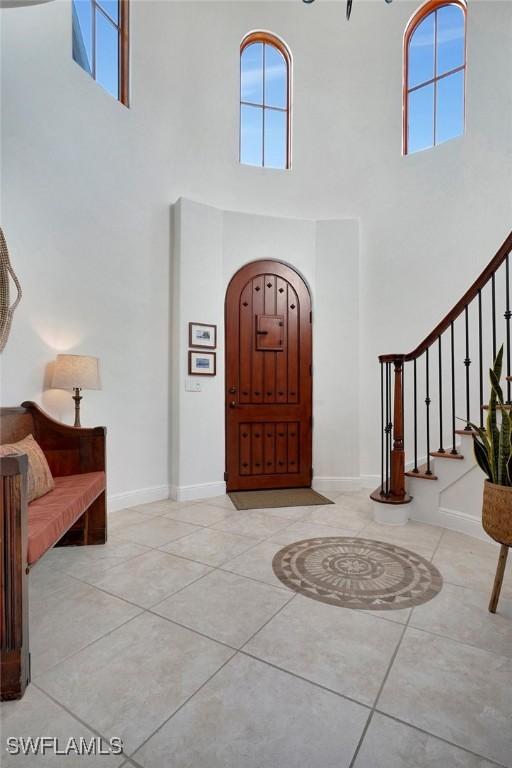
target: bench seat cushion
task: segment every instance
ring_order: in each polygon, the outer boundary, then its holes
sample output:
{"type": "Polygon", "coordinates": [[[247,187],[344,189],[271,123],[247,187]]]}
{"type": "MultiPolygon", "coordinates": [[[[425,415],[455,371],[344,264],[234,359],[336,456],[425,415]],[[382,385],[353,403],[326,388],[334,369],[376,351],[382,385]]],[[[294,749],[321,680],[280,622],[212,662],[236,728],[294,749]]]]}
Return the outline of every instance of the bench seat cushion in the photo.
{"type": "Polygon", "coordinates": [[[90,505],[105,489],[105,472],[93,472],[84,474],[61,477],[55,477],[55,488],[45,495],[29,504],[28,509],[28,553],[27,557],[29,565],[34,563],[50,548],[56,543],[90,505]]]}

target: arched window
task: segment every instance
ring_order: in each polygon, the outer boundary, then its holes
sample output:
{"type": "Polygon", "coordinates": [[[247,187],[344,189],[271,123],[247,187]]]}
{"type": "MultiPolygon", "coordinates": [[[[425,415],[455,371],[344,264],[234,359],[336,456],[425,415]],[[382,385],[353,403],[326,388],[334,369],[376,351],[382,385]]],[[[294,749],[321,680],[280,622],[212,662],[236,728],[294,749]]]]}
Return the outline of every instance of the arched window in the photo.
{"type": "Polygon", "coordinates": [[[448,3],[441,0],[428,0],[415,14],[409,22],[404,38],[404,104],[403,149],[406,154],[429,148],[463,134],[465,117],[466,25],[466,4],[464,0],[454,0],[448,3]]]}
{"type": "Polygon", "coordinates": [[[281,169],[290,168],[290,80],[291,58],[287,47],[280,39],[268,32],[255,32],[246,36],[242,42],[240,54],[240,160],[242,164],[281,169]]]}

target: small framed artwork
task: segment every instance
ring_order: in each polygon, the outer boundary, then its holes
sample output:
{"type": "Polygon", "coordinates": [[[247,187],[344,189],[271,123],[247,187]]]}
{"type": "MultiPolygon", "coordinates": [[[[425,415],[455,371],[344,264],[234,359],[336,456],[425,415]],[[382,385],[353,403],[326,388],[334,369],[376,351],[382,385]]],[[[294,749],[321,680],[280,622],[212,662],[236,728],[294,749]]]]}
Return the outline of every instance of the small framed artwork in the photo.
{"type": "Polygon", "coordinates": [[[217,330],[216,325],[211,325],[191,322],[189,325],[189,346],[197,348],[205,348],[216,349],[216,340],[217,330]]]}
{"type": "Polygon", "coordinates": [[[189,350],[189,362],[188,371],[189,375],[216,376],[216,352],[202,352],[189,350]]]}

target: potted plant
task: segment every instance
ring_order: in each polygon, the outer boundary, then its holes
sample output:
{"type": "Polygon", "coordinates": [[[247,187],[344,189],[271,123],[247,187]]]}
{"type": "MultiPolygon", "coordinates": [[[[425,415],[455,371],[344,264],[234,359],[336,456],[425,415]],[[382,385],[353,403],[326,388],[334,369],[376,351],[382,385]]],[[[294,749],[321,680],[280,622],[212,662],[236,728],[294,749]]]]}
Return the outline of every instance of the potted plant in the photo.
{"type": "Polygon", "coordinates": [[[484,485],[482,519],[483,526],[488,535],[501,544],[501,548],[494,585],[488,610],[495,614],[502,584],[509,547],[512,546],[512,417],[511,406],[505,402],[500,383],[503,360],[503,345],[499,351],[490,373],[491,393],[488,407],[486,428],[482,429],[473,424],[470,425],[474,431],[474,447],[477,463],[487,476],[484,485]],[[502,412],[499,425],[497,411],[502,412]]]}

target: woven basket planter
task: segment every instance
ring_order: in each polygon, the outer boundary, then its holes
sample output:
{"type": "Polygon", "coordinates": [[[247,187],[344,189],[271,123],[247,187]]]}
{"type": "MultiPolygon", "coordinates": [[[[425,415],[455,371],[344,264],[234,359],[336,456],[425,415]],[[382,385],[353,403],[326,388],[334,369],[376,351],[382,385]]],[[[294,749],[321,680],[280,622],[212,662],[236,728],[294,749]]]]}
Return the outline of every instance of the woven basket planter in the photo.
{"type": "Polygon", "coordinates": [[[487,480],[484,484],[482,519],[483,526],[488,535],[501,544],[508,546],[512,546],[512,487],[494,484],[487,480]]]}

